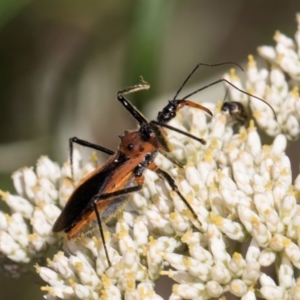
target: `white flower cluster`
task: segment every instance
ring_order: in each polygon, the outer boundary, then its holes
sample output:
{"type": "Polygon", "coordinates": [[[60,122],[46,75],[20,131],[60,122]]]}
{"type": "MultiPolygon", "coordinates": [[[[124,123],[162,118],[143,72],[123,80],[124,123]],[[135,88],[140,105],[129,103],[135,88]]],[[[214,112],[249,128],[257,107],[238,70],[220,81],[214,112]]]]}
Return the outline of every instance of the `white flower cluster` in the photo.
{"type": "MultiPolygon", "coordinates": [[[[103,244],[96,225],[93,237],[86,236],[75,241],[64,241],[63,252],[59,251],[46,265],[36,265],[36,270],[47,285],[42,288],[46,293],[45,299],[163,299],[155,290],[155,281],[162,276],[170,276],[175,282],[169,300],[218,298],[227,293],[244,300],[261,298],[266,299],[300,299],[300,282],[298,278],[300,263],[300,174],[292,185],[291,163],[285,152],[287,142],[299,136],[298,127],[290,119],[298,114],[294,109],[300,105],[299,96],[293,98],[293,92],[289,93],[284,76],[276,77],[278,73],[283,74],[287,71],[279,65],[263,78],[264,71],[258,71],[251,57],[247,85],[250,92],[267,100],[277,113],[277,122],[269,107],[258,100],[250,100],[257,123],[267,133],[276,137],[271,145],[263,145],[252,120],[236,134],[225,114],[211,104],[204,105],[215,111],[213,118],[209,118],[202,112],[191,108],[181,111],[170,125],[206,139],[206,146],[172,131],[168,131],[168,139],[174,148],[172,154],[178,161],[185,162],[185,168],[179,169],[162,156],[157,156],[156,163],[174,177],[180,191],[193,209],[192,213],[179,196],[153,172],[147,172],[143,192],[133,194],[129,205],[117,215],[116,224],[105,228],[105,243],[113,266],[109,267],[103,244]],[[268,92],[278,94],[268,99],[268,92]],[[286,107],[287,112],[281,112],[282,107],[286,107]],[[266,85],[267,77],[272,84],[266,85]],[[283,91],[282,86],[286,86],[285,95],[283,91]]],[[[0,252],[11,262],[22,265],[29,262],[35,262],[43,256],[48,245],[61,245],[62,237],[52,233],[52,226],[74,188],[70,175],[70,167],[67,162],[61,169],[47,158],[43,157],[38,161],[36,171],[27,168],[14,173],[13,178],[18,196],[0,192],[12,212],[11,216],[0,212],[0,252]]],[[[82,167],[79,152],[75,151],[74,170],[76,182],[96,166],[94,158],[82,167]]],[[[231,101],[242,101],[245,106],[249,100],[244,95],[231,89],[231,101]]],[[[236,76],[232,74],[227,78],[242,88],[236,76]]]]}
{"type": "MultiPolygon", "coordinates": [[[[169,220],[177,236],[181,236],[181,240],[188,248],[188,252],[184,255],[176,253],[163,253],[163,258],[174,269],[161,274],[167,274],[177,282],[170,299],[206,299],[218,297],[227,292],[243,299],[255,299],[259,295],[265,299],[300,299],[299,284],[294,276],[294,270],[300,266],[299,230],[300,220],[300,207],[297,203],[297,194],[299,198],[300,175],[297,179],[293,188],[290,162],[284,151],[287,143],[285,135],[279,134],[271,146],[262,146],[260,138],[251,120],[249,129],[241,128],[239,134],[232,135],[232,129],[226,126],[225,116],[218,112],[214,116],[211,123],[203,125],[205,118],[197,112],[188,111],[180,122],[182,124],[186,120],[192,120],[191,132],[206,135],[208,143],[205,149],[200,149],[193,143],[186,145],[176,148],[178,157],[185,156],[189,159],[184,171],[169,170],[178,180],[180,189],[188,199],[202,224],[204,234],[192,228],[185,216],[186,207],[177,198],[173,197],[175,209],[169,220]],[[250,245],[244,254],[240,249],[248,244],[250,240],[250,245]],[[273,275],[267,273],[266,267],[273,267],[273,275]]],[[[174,121],[172,125],[181,126],[174,121]]]]}
{"type": "Polygon", "coordinates": [[[248,129],[242,128],[239,134],[233,134],[233,129],[226,125],[226,117],[217,111],[211,122],[206,122],[206,118],[201,112],[189,110],[172,122],[174,126],[181,127],[185,120],[190,120],[190,132],[207,135],[207,145],[203,147],[187,139],[179,140],[176,133],[170,133],[170,139],[173,143],[176,159],[188,157],[186,168],[180,170],[171,166],[164,158],[159,157],[157,163],[164,166],[175,178],[180,190],[192,207],[202,225],[201,227],[179,197],[162,181],[153,173],[149,172],[143,191],[133,195],[132,203],[135,209],[129,208],[119,217],[112,236],[106,231],[105,239],[112,265],[109,269],[101,239],[85,237],[74,242],[66,242],[64,249],[66,254],[58,252],[52,260],[48,260],[48,267],[37,266],[38,273],[49,285],[42,288],[48,293],[46,299],[142,299],[162,299],[154,290],[154,283],[161,275],[167,275],[177,282],[173,287],[170,299],[206,299],[218,297],[228,292],[242,299],[255,299],[259,295],[266,299],[287,299],[300,297],[298,283],[293,271],[300,266],[300,249],[298,245],[300,218],[300,208],[296,198],[300,191],[300,175],[292,187],[290,162],[284,152],[286,141],[285,136],[279,135],[271,146],[262,146],[260,138],[252,122],[248,129]],[[275,273],[269,274],[266,267],[273,267],[275,273]],[[243,253],[241,247],[246,247],[243,253]]]}
{"type": "MultiPolygon", "coordinates": [[[[277,31],[274,38],[277,43],[275,47],[267,46],[258,47],[259,54],[271,64],[271,70],[264,68],[258,69],[254,60],[250,54],[249,58],[248,69],[246,73],[246,88],[248,92],[263,99],[271,105],[277,116],[277,121],[272,111],[264,102],[253,98],[249,101],[253,115],[259,127],[270,136],[275,137],[280,133],[286,135],[289,141],[294,141],[299,137],[300,131],[300,100],[299,96],[300,76],[300,14],[297,14],[298,29],[295,35],[295,41],[277,31]],[[293,79],[286,81],[286,77],[293,79]]],[[[231,101],[238,101],[244,104],[248,103],[248,97],[229,86],[231,101]]],[[[230,81],[238,87],[245,90],[236,74],[233,71],[224,77],[230,81]]]]}
{"type": "MultiPolygon", "coordinates": [[[[0,211],[0,253],[10,260],[3,262],[4,268],[9,275],[16,277],[20,275],[20,272],[26,272],[36,262],[43,257],[49,245],[57,246],[62,244],[52,232],[52,225],[57,218],[61,211],[60,207],[64,206],[75,186],[70,179],[70,168],[68,162],[61,168],[47,157],[43,156],[37,162],[36,171],[32,168],[23,168],[13,173],[12,177],[17,196],[0,190],[0,195],[11,210],[11,215],[0,211]],[[29,268],[24,268],[27,263],[29,268]]],[[[77,178],[82,177],[93,169],[96,164],[91,162],[82,170],[79,169],[80,159],[79,153],[75,151],[75,167],[77,178]]]]}

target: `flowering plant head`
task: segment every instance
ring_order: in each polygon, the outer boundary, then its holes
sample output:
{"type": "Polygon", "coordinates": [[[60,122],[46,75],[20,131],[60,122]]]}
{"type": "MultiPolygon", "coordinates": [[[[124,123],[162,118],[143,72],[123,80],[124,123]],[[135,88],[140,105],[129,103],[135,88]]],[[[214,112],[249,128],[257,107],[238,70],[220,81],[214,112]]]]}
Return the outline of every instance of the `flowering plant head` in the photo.
{"type": "Polygon", "coordinates": [[[300,282],[297,277],[300,266],[300,207],[298,203],[300,195],[300,174],[292,184],[291,163],[285,152],[288,143],[298,139],[300,131],[300,100],[298,90],[300,78],[300,13],[297,17],[298,26],[295,41],[278,32],[275,36],[276,47],[265,46],[259,48],[259,53],[271,63],[271,69],[258,68],[253,57],[249,56],[245,87],[233,70],[224,77],[238,87],[267,101],[276,112],[276,117],[266,104],[256,99],[252,99],[229,86],[230,101],[239,101],[253,118],[238,127],[233,126],[232,116],[224,114],[220,104],[205,103],[214,113],[212,119],[198,110],[186,109],[170,122],[172,126],[184,130],[207,141],[205,146],[175,132],[168,132],[168,138],[173,148],[172,154],[176,160],[186,163],[181,170],[159,155],[155,162],[175,179],[179,189],[197,215],[198,221],[177,194],[153,172],[146,172],[146,180],[142,191],[131,196],[128,205],[105,228],[105,240],[112,266],[108,267],[107,258],[96,225],[91,234],[70,242],[61,234],[53,234],[52,227],[77,183],[97,166],[94,156],[87,162],[83,163],[78,151],[74,151],[74,182],[71,178],[69,162],[60,167],[45,156],[38,160],[36,168],[23,168],[12,175],[17,195],[1,191],[1,195],[11,210],[11,214],[0,213],[0,249],[3,268],[12,276],[18,276],[35,265],[36,271],[47,284],[43,288],[46,299],[162,299],[155,291],[155,283],[161,276],[168,276],[175,281],[169,299],[204,299],[217,298],[229,293],[244,300],[260,298],[269,299],[300,299],[300,282]],[[51,259],[45,259],[48,247],[56,247],[60,249],[51,259]],[[269,136],[272,142],[266,146],[261,137],[262,133],[269,136]]]}

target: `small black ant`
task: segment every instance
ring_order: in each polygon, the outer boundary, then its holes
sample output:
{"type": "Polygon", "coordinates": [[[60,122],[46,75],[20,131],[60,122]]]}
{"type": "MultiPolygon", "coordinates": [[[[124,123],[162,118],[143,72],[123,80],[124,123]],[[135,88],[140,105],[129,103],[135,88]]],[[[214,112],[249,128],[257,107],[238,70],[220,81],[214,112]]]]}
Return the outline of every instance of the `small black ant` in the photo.
{"type": "MultiPolygon", "coordinates": [[[[229,122],[233,122],[233,128],[238,129],[242,126],[246,124],[249,118],[248,114],[245,107],[241,102],[237,101],[231,101],[233,100],[226,101],[226,99],[229,93],[229,88],[226,88],[226,91],[223,103],[221,107],[221,111],[228,116],[228,120],[229,122]]],[[[250,94],[249,95],[263,102],[268,106],[269,106],[273,113],[276,120],[276,114],[273,108],[269,103],[262,99],[254,96],[250,94]]]]}
{"type": "Polygon", "coordinates": [[[244,106],[241,102],[235,101],[226,101],[226,99],[228,95],[228,89],[226,89],[226,91],[223,103],[221,107],[221,111],[227,116],[228,116],[228,122],[232,122],[233,124],[233,128],[235,129],[239,129],[241,125],[242,126],[246,124],[248,120],[248,115],[244,106]]]}

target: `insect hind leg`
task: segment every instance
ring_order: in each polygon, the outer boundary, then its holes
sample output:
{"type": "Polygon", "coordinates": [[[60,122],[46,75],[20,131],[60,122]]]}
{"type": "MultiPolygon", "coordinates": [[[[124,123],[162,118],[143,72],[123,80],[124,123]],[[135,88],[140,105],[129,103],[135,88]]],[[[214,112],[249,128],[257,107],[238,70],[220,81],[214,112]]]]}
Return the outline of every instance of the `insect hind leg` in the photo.
{"type": "Polygon", "coordinates": [[[97,220],[97,221],[99,228],[101,238],[103,243],[103,248],[104,246],[105,254],[108,262],[109,268],[112,265],[110,260],[107,248],[105,241],[104,232],[103,233],[103,228],[99,213],[97,207],[97,201],[93,201],[93,208],[95,212],[97,220]]]}

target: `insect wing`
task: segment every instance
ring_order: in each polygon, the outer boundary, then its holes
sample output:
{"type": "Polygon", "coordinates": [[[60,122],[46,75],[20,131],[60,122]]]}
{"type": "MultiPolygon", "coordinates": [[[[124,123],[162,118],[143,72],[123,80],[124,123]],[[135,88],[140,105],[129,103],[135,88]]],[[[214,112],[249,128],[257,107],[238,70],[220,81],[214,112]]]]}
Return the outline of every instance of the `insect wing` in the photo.
{"type": "Polygon", "coordinates": [[[79,183],[70,197],[66,205],[58,218],[55,223],[52,229],[53,232],[66,231],[76,224],[76,223],[86,211],[92,209],[92,202],[95,196],[101,193],[110,179],[117,166],[109,160],[106,164],[89,174],[79,183]]]}

